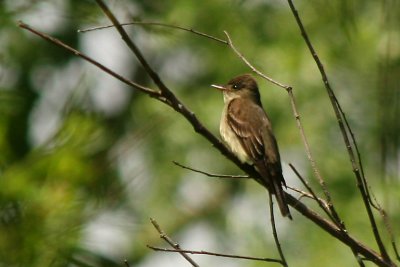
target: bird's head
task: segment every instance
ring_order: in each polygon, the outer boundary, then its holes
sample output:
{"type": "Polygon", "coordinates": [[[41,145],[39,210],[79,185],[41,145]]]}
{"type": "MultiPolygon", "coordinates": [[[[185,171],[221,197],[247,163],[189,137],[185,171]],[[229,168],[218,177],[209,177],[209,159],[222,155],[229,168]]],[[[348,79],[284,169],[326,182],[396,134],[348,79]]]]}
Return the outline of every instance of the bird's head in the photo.
{"type": "Polygon", "coordinates": [[[212,85],[212,87],[216,88],[222,91],[224,95],[225,102],[231,100],[235,98],[249,98],[257,102],[260,102],[260,96],[257,83],[255,79],[249,74],[245,74],[236,77],[232,79],[225,85],[212,85]]]}

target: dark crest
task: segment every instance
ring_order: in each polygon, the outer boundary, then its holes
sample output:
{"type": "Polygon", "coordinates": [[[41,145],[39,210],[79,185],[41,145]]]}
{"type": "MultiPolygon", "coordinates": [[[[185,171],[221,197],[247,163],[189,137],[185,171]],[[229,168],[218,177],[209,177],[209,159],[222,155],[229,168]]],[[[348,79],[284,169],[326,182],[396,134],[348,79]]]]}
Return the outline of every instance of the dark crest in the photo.
{"type": "Polygon", "coordinates": [[[255,96],[257,100],[260,97],[257,83],[255,79],[249,74],[246,74],[235,77],[228,82],[227,87],[233,91],[237,91],[245,89],[254,96],[255,96]]]}

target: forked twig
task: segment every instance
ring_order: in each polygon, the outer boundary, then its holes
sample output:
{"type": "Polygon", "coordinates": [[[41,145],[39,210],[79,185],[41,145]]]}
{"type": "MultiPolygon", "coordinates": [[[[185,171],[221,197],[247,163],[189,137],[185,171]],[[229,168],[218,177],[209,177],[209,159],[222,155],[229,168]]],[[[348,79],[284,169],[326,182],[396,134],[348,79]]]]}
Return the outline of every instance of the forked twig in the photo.
{"type": "MultiPolygon", "coordinates": [[[[329,211],[329,204],[325,201],[319,198],[316,194],[312,189],[309,184],[301,175],[294,166],[290,163],[289,164],[289,165],[292,170],[302,183],[306,188],[311,195],[312,197],[318,204],[321,208],[321,209],[325,211],[325,212],[328,216],[332,216],[331,215],[329,211]]],[[[334,221],[332,217],[331,219],[334,221]]]]}
{"type": "Polygon", "coordinates": [[[150,218],[150,220],[155,229],[157,230],[160,235],[160,239],[161,238],[167,242],[170,246],[174,248],[174,251],[177,251],[180,255],[181,253],[182,257],[186,259],[192,266],[199,267],[199,265],[183,251],[180,251],[180,245],[172,240],[169,236],[165,234],[165,233],[161,228],[157,222],[157,221],[152,218],[150,218]]]}
{"type": "Polygon", "coordinates": [[[146,246],[151,249],[156,251],[169,252],[181,252],[189,254],[208,255],[213,256],[231,258],[258,261],[281,263],[281,261],[276,259],[268,258],[263,258],[247,256],[243,256],[231,254],[227,254],[211,252],[202,250],[200,251],[191,250],[173,249],[160,248],[148,245],[146,246]]]}

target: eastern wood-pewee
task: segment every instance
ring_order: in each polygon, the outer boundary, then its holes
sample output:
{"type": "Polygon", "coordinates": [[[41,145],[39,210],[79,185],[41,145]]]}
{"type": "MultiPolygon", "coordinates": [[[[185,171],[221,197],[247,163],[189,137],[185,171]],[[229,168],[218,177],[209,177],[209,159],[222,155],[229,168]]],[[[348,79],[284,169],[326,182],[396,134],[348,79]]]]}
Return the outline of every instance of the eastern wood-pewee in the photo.
{"type": "Polygon", "coordinates": [[[270,121],[262,106],[260,99],[260,95],[256,81],[251,75],[245,74],[232,79],[225,85],[211,85],[222,91],[225,104],[220,123],[220,134],[233,153],[243,162],[253,164],[262,177],[262,181],[276,197],[282,215],[292,218],[287,204],[282,186],[286,186],[282,173],[279,151],[277,143],[272,130],[270,121]]]}

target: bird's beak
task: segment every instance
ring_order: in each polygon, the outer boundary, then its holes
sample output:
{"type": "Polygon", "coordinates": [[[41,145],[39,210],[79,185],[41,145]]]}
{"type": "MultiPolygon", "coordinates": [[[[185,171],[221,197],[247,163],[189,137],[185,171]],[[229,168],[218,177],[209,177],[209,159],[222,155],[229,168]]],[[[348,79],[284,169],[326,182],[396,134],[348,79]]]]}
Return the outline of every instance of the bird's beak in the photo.
{"type": "Polygon", "coordinates": [[[221,91],[223,91],[227,90],[226,87],[220,85],[216,85],[212,84],[211,87],[213,87],[221,91]]]}

